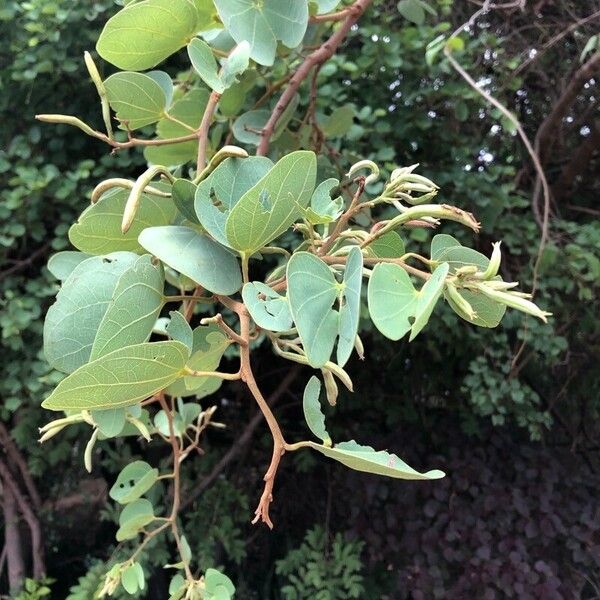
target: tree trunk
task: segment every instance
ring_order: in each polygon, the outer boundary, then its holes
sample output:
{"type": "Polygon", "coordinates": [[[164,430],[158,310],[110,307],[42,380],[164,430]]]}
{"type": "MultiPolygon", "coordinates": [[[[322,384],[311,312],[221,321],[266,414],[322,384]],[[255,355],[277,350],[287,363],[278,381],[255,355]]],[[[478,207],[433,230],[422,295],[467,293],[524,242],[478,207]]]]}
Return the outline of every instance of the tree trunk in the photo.
{"type": "Polygon", "coordinates": [[[3,501],[2,505],[4,517],[4,522],[6,553],[6,560],[9,585],[9,589],[11,593],[15,592],[21,588],[25,574],[25,570],[19,526],[19,519],[16,501],[11,491],[6,486],[2,486],[3,501]]]}

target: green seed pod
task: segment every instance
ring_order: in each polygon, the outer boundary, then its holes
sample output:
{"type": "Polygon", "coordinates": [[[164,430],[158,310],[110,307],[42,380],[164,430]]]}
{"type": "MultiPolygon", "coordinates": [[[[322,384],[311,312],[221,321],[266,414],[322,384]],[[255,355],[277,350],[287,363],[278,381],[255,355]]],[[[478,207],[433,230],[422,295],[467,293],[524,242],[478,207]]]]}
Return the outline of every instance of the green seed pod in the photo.
{"type": "Polygon", "coordinates": [[[529,314],[538,318],[547,323],[547,317],[553,314],[549,312],[543,311],[532,302],[522,297],[520,293],[516,292],[504,292],[491,289],[486,284],[482,283],[477,285],[477,288],[488,297],[491,299],[504,304],[522,312],[529,314]]]}
{"type": "Polygon", "coordinates": [[[457,308],[469,318],[469,320],[473,320],[475,318],[476,314],[471,305],[463,296],[461,296],[456,287],[452,283],[448,282],[446,285],[446,290],[450,300],[455,304],[457,308]]]}

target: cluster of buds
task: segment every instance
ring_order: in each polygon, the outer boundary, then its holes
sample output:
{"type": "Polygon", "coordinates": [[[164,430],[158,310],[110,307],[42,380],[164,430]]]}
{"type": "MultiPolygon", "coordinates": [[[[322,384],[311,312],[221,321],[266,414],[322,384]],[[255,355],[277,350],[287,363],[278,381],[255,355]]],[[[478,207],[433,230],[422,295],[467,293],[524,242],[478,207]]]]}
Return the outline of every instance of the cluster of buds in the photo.
{"type": "Polygon", "coordinates": [[[439,188],[436,184],[427,178],[413,172],[419,164],[415,164],[410,166],[397,168],[392,173],[389,182],[384,188],[383,197],[393,200],[403,200],[413,206],[425,203],[431,200],[437,195],[439,188]]]}
{"type": "Polygon", "coordinates": [[[117,563],[111,568],[105,576],[103,586],[98,594],[98,598],[102,598],[106,596],[112,596],[119,586],[121,582],[121,578],[123,569],[123,565],[121,563],[117,563]]]}

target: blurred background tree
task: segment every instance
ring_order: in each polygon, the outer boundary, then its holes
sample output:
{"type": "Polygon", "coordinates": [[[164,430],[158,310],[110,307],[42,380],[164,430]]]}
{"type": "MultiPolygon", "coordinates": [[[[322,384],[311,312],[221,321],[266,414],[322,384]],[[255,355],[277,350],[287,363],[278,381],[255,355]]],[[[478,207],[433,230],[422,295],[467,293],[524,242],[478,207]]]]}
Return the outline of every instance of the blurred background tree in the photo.
{"type": "MultiPolygon", "coordinates": [[[[599,168],[600,1],[536,0],[486,3],[488,10],[465,29],[456,58],[474,80],[516,114],[537,150],[552,190],[547,244],[538,261],[544,210],[536,172],[511,123],[456,72],[441,53],[426,61],[428,43],[466,22],[484,3],[473,0],[379,0],[371,7],[337,54],[319,71],[315,129],[292,121],[275,145],[317,148],[324,168],[344,170],[358,158],[370,158],[389,169],[419,162],[420,172],[440,184],[443,196],[477,215],[484,227],[475,245],[487,253],[493,240],[504,239],[504,277],[530,287],[538,263],[538,302],[555,314],[549,326],[511,312],[493,335],[461,324],[440,306],[427,333],[413,344],[392,345],[378,336],[365,334],[365,347],[378,369],[363,369],[356,377],[360,393],[342,396],[335,408],[337,428],[352,435],[360,413],[362,442],[408,453],[407,462],[440,465],[449,475],[442,482],[410,484],[355,474],[307,455],[297,456],[280,471],[275,533],[249,525],[259,466],[268,461],[269,441],[262,423],[231,383],[218,394],[231,428],[208,435],[205,454],[185,470],[187,518],[199,535],[189,540],[208,567],[223,565],[236,582],[239,598],[383,598],[594,598],[600,596],[600,510],[597,504],[600,395],[598,292],[600,279],[599,168]]],[[[65,126],[44,127],[32,115],[49,110],[74,114],[98,125],[97,93],[86,77],[82,51],[92,49],[101,26],[116,9],[113,1],[9,0],[0,7],[0,341],[0,488],[4,544],[0,551],[0,591],[26,576],[39,580],[44,572],[57,583],[29,584],[18,598],[42,598],[51,584],[53,598],[89,599],[100,580],[117,515],[107,500],[107,484],[132,456],[154,456],[155,449],[133,440],[98,455],[93,476],[82,478],[80,439],[74,429],[43,448],[31,442],[46,417],[38,406],[57,380],[41,354],[42,317],[57,289],[44,264],[51,253],[68,247],[67,227],[88,202],[90,191],[99,180],[129,171],[133,177],[145,162],[138,150],[111,155],[103,145],[65,126]]],[[[301,429],[301,378],[266,351],[257,355],[257,372],[288,432],[301,429]]],[[[164,598],[166,575],[157,569],[146,598],[164,598]]],[[[145,557],[147,571],[164,559],[167,549],[157,544],[145,557]]],[[[231,114],[247,111],[265,90],[257,86],[231,114]]],[[[301,89],[299,115],[309,107],[310,88],[301,89]]],[[[413,229],[413,242],[428,243],[429,233],[413,229]]],[[[449,225],[443,230],[460,238],[465,233],[449,225]]],[[[183,64],[174,59],[167,65],[174,72],[183,64]]]]}

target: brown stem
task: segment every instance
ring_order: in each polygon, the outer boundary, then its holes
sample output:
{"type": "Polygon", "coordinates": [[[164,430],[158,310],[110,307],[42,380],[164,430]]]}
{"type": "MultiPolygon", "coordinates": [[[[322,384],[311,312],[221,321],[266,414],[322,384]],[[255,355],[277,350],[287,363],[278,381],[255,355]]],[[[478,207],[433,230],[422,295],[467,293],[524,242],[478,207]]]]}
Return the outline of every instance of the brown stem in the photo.
{"type": "Polygon", "coordinates": [[[222,95],[214,91],[210,95],[199,127],[196,135],[198,139],[197,172],[198,173],[206,166],[206,152],[208,141],[208,137],[209,129],[213,119],[215,110],[221,96],[222,95]]]}
{"type": "Polygon", "coordinates": [[[16,501],[12,491],[6,486],[0,485],[0,489],[2,492],[2,506],[4,518],[4,533],[9,589],[9,591],[16,592],[20,589],[25,576],[25,566],[23,556],[21,537],[18,524],[19,520],[16,501]]]}
{"type": "Polygon", "coordinates": [[[264,156],[268,152],[270,140],[280,117],[295,95],[302,82],[308,77],[312,68],[325,62],[331,58],[352,27],[373,0],[357,0],[352,6],[348,7],[346,16],[340,27],[320,47],[310,54],[306,58],[292,77],[289,84],[279,99],[269,119],[261,132],[261,139],[257,149],[257,155],[264,156]]]}

